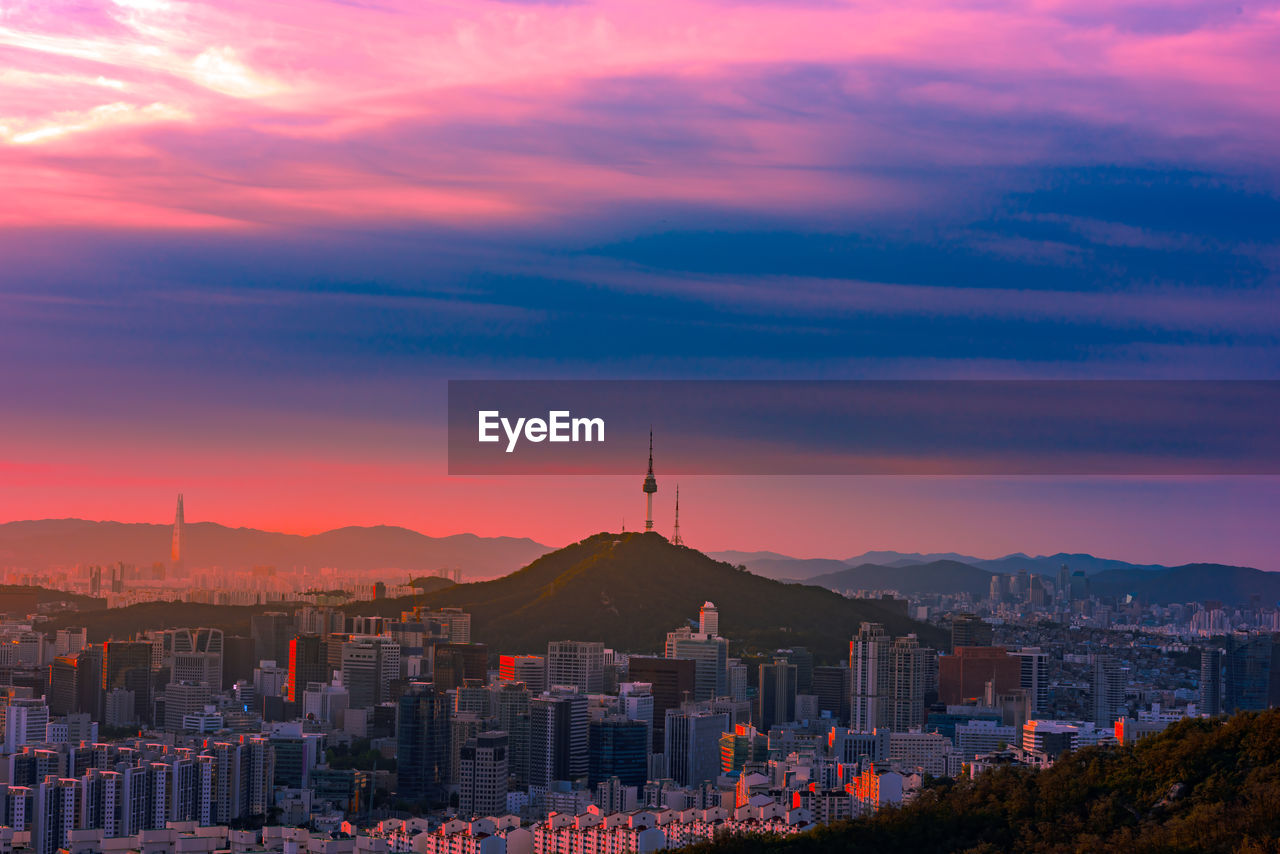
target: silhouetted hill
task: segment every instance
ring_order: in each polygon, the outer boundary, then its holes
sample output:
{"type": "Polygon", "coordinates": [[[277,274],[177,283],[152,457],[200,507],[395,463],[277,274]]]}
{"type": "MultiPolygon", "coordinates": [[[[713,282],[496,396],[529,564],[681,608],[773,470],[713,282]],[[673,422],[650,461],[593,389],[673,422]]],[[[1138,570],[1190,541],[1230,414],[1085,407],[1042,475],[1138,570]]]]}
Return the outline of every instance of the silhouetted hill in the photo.
{"type": "Polygon", "coordinates": [[[1189,564],[1157,571],[1143,570],[1113,570],[1097,574],[1090,579],[1090,592],[1103,596],[1121,596],[1130,594],[1149,602],[1162,604],[1201,601],[1215,599],[1230,605],[1247,605],[1256,595],[1263,605],[1271,606],[1280,602],[1280,573],[1271,573],[1252,568],[1215,564],[1189,564]]]}
{"type": "Polygon", "coordinates": [[[771,649],[789,645],[806,645],[826,662],[847,659],[849,639],[862,621],[883,622],[892,634],[918,633],[927,645],[946,644],[945,635],[933,627],[913,621],[884,604],[846,599],[823,588],[782,583],[738,570],[690,548],[672,545],[658,534],[602,533],[537,559],[524,569],[498,580],[454,586],[427,597],[432,605],[462,607],[472,614],[472,636],[506,652],[542,653],[551,639],[600,640],[621,652],[660,653],[667,633],[697,616],[701,603],[713,600],[719,609],[721,634],[755,649],[771,649]]]}
{"type": "Polygon", "coordinates": [[[928,563],[893,566],[865,564],[810,579],[807,583],[841,591],[865,589],[872,590],[891,589],[903,594],[955,594],[967,592],[977,596],[985,596],[989,591],[992,573],[970,565],[951,560],[939,560],[928,563]]]}
{"type": "MultiPolygon", "coordinates": [[[[435,538],[396,526],[346,527],[308,536],[278,533],[246,528],[232,528],[204,521],[186,524],[186,554],[188,566],[239,568],[258,565],[328,567],[355,572],[377,569],[402,569],[408,572],[432,571],[447,567],[460,567],[467,578],[486,578],[509,573],[550,549],[527,538],[483,538],[470,533],[435,538]]],[[[0,566],[39,571],[50,567],[124,562],[146,566],[169,558],[171,525],[63,520],[18,521],[0,525],[0,566]]]]}
{"type": "Polygon", "coordinates": [[[869,563],[886,566],[894,566],[931,563],[939,561],[952,561],[977,565],[981,560],[971,556],[954,553],[903,553],[891,550],[876,550],[867,552],[845,559],[844,563],[850,566],[856,566],[869,563]]]}
{"type": "Polygon", "coordinates": [[[785,581],[805,581],[819,575],[837,571],[848,566],[842,562],[830,559],[805,559],[782,556],[775,557],[752,557],[733,552],[715,552],[707,554],[714,559],[725,561],[733,565],[745,565],[752,573],[768,578],[785,581]],[[733,559],[734,554],[745,556],[741,559],[733,559]]]}
{"type": "Polygon", "coordinates": [[[684,849],[685,854],[825,854],[836,851],[915,852],[922,854],[993,854],[997,852],[1121,854],[1153,854],[1157,852],[1276,852],[1280,835],[1280,709],[1213,720],[1187,720],[1127,748],[1091,748],[1065,755],[1046,771],[1007,768],[983,773],[974,780],[945,781],[925,791],[910,805],[788,838],[729,838],[684,849]]]}
{"type": "MultiPolygon", "coordinates": [[[[275,603],[253,606],[230,606],[175,601],[145,603],[114,609],[102,607],[57,613],[39,626],[40,630],[52,636],[60,628],[84,626],[92,643],[113,639],[126,639],[144,630],[183,627],[200,627],[221,628],[228,634],[248,636],[251,615],[271,611],[293,612],[300,603],[275,603]]],[[[453,582],[442,578],[428,577],[418,580],[423,587],[423,595],[390,599],[350,602],[340,609],[352,615],[396,617],[423,601],[424,595],[437,590],[453,586],[453,582]]],[[[43,591],[50,597],[70,596],[56,591],[43,591]]],[[[86,597],[77,597],[87,603],[97,602],[86,597]]]]}

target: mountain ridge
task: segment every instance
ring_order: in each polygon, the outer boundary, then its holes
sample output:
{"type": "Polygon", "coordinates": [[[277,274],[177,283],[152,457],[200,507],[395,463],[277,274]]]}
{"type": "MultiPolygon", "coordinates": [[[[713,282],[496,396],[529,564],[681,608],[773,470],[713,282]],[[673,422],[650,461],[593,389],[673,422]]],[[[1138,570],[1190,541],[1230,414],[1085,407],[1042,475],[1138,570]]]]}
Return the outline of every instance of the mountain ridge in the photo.
{"type": "MultiPolygon", "coordinates": [[[[529,538],[487,537],[466,533],[435,537],[395,525],[346,526],[308,535],[267,531],[246,527],[232,527],[213,522],[186,522],[185,531],[189,565],[246,568],[257,565],[334,567],[345,572],[394,569],[414,573],[458,566],[470,578],[487,578],[511,572],[552,549],[529,538]]],[[[64,518],[0,523],[0,565],[37,571],[57,566],[108,564],[120,561],[144,566],[168,560],[172,525],[152,523],[131,523],[64,518]]]]}

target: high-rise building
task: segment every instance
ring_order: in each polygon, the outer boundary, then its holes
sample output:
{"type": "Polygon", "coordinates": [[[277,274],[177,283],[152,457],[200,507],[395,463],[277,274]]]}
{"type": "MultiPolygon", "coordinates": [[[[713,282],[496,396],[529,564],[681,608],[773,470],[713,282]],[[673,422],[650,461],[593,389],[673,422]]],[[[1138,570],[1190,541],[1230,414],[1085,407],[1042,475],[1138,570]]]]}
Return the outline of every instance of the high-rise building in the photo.
{"type": "Polygon", "coordinates": [[[104,646],[102,677],[102,688],[104,694],[115,689],[122,689],[132,692],[134,702],[133,721],[151,721],[151,692],[152,644],[145,642],[109,640],[104,646]]]}
{"type": "Polygon", "coordinates": [[[1092,680],[1092,720],[1099,727],[1109,727],[1124,714],[1120,707],[1124,705],[1126,686],[1125,676],[1119,660],[1111,655],[1100,654],[1095,656],[1094,669],[1092,680]]]}
{"type": "Polygon", "coordinates": [[[705,601],[700,609],[699,620],[700,632],[709,636],[715,637],[719,635],[719,617],[718,610],[714,604],[710,601],[705,601]]]}
{"type": "Polygon", "coordinates": [[[447,696],[430,683],[413,682],[397,702],[397,759],[398,793],[404,799],[413,801],[434,800],[441,796],[445,781],[449,734],[449,713],[447,696]]]}
{"type": "Polygon", "coordinates": [[[1224,711],[1231,713],[1238,711],[1255,711],[1267,709],[1270,703],[1272,682],[1280,676],[1272,671],[1274,641],[1270,635],[1252,635],[1242,632],[1237,632],[1228,638],[1225,666],[1226,673],[1223,687],[1224,711]]]}
{"type": "Polygon", "coordinates": [[[185,552],[185,525],[183,495],[179,494],[177,498],[177,504],[172,533],[171,556],[171,567],[175,572],[184,568],[185,552]]]}
{"type": "Polygon", "coordinates": [[[759,677],[758,712],[754,719],[755,726],[760,732],[768,733],[773,726],[790,722],[796,720],[797,666],[782,659],[759,665],[759,677]]]}
{"type": "Polygon", "coordinates": [[[261,614],[257,614],[250,617],[251,636],[254,643],[254,661],[270,660],[283,664],[288,661],[288,645],[294,633],[293,620],[290,615],[282,612],[268,612],[261,614]]]}
{"type": "Polygon", "coordinates": [[[509,772],[516,784],[521,787],[528,786],[531,692],[521,682],[507,682],[499,685],[494,692],[492,704],[498,724],[497,728],[508,733],[509,745],[509,772]]]}
{"type": "Polygon", "coordinates": [[[650,744],[650,726],[643,721],[631,719],[622,715],[614,715],[591,721],[589,725],[589,746],[588,783],[593,787],[613,777],[619,778],[624,785],[642,787],[647,779],[650,744]]]}
{"type": "Polygon", "coordinates": [[[683,786],[695,786],[716,780],[720,773],[720,737],[730,729],[727,715],[687,705],[684,709],[667,709],[664,731],[664,757],[666,776],[683,786]]]}
{"type": "Polygon", "coordinates": [[[499,731],[486,731],[466,740],[460,751],[460,772],[459,815],[465,817],[503,815],[506,811],[506,799],[508,788],[508,771],[509,741],[507,733],[499,731]]]}
{"type": "Polygon", "coordinates": [[[1222,714],[1223,708],[1222,654],[1219,649],[1207,647],[1201,651],[1200,670],[1199,703],[1200,711],[1212,717],[1222,714]]]}
{"type": "Polygon", "coordinates": [[[389,638],[378,636],[354,636],[342,645],[342,680],[350,695],[350,706],[354,709],[372,707],[391,700],[391,683],[400,677],[400,646],[389,638]]]}
{"type": "Polygon", "coordinates": [[[644,723],[649,737],[649,750],[653,749],[654,705],[653,687],[650,683],[638,682],[628,682],[620,684],[618,695],[618,709],[620,714],[628,719],[644,723]]]}
{"type": "Polygon", "coordinates": [[[439,628],[441,637],[453,644],[471,644],[471,615],[458,608],[441,608],[434,610],[420,611],[418,618],[425,624],[434,624],[439,628]]]}
{"type": "Polygon", "coordinates": [[[959,613],[954,616],[952,626],[952,649],[964,646],[971,646],[990,647],[993,642],[993,626],[972,613],[959,613]]]}
{"type": "Polygon", "coordinates": [[[542,693],[546,688],[546,660],[544,656],[530,655],[501,655],[499,661],[499,680],[506,682],[519,682],[524,684],[530,692],[536,695],[542,693]]]}
{"type": "Polygon", "coordinates": [[[587,776],[589,763],[588,699],[574,690],[552,687],[549,691],[532,700],[530,714],[530,785],[544,790],[556,781],[575,781],[587,776]]]}
{"type": "Polygon", "coordinates": [[[851,691],[850,668],[846,665],[839,666],[818,666],[814,668],[813,689],[818,698],[819,711],[828,713],[839,726],[848,725],[851,691]]]}
{"type": "Polygon", "coordinates": [[[1049,686],[1048,669],[1048,654],[1037,647],[1029,647],[1010,653],[1019,660],[1021,673],[1020,686],[1029,700],[1031,714],[1036,715],[1044,713],[1048,708],[1048,690],[1049,686]]]}
{"type": "Polygon", "coordinates": [[[164,728],[170,732],[180,732],[184,730],[184,719],[189,715],[196,715],[202,712],[205,706],[211,702],[212,693],[208,682],[170,682],[164,692],[165,701],[164,728]]]}
{"type": "Polygon", "coordinates": [[[890,640],[882,624],[863,622],[850,645],[851,701],[850,706],[851,727],[856,730],[867,731],[888,725],[890,713],[891,672],[889,650],[890,640]]]}
{"type": "Polygon", "coordinates": [[[486,681],[488,670],[488,647],[484,644],[458,643],[436,644],[433,653],[433,681],[441,691],[459,687],[468,679],[486,681]]]}
{"type": "Polygon", "coordinates": [[[937,657],[933,649],[921,646],[915,634],[894,639],[889,648],[889,664],[891,683],[887,724],[894,732],[906,732],[925,723],[925,708],[936,699],[938,674],[937,669],[937,657]]]}
{"type": "Polygon", "coordinates": [[[317,634],[300,634],[292,638],[289,646],[288,667],[289,671],[286,697],[290,703],[300,702],[302,694],[310,683],[317,682],[324,683],[329,681],[327,652],[325,639],[317,634]]]}
{"type": "Polygon", "coordinates": [[[653,751],[663,750],[666,711],[679,706],[693,696],[696,665],[694,661],[682,659],[632,657],[629,661],[629,674],[632,681],[651,684],[653,716],[653,751]]]}
{"type": "Polygon", "coordinates": [[[699,701],[707,701],[728,695],[728,643],[726,639],[698,632],[694,633],[684,629],[668,633],[665,650],[668,658],[695,661],[695,680],[693,698],[699,701]]]}
{"type": "Polygon", "coordinates": [[[566,641],[553,641],[548,643],[546,662],[548,687],[573,686],[582,694],[597,694],[603,692],[604,666],[604,645],[600,642],[566,641]]]}
{"type": "Polygon", "coordinates": [[[991,693],[998,695],[1007,694],[1022,687],[1022,664],[1020,659],[1009,654],[1005,647],[960,646],[954,649],[952,654],[940,657],[938,664],[939,676],[939,700],[949,705],[957,705],[976,698],[984,697],[988,692],[988,683],[992,685],[991,693]]]}

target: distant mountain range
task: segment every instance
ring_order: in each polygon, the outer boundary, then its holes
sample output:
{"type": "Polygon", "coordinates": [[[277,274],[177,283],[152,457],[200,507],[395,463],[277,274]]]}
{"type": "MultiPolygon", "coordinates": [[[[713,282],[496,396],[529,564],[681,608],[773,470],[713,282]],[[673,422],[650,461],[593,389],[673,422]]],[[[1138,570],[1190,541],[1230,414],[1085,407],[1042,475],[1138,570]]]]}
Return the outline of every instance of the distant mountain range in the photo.
{"type": "Polygon", "coordinates": [[[732,550],[708,553],[713,557],[738,565],[746,565],[752,572],[781,580],[808,580],[846,568],[867,564],[892,567],[928,564],[940,561],[950,561],[998,573],[1015,574],[1020,571],[1056,576],[1059,568],[1065,563],[1072,571],[1083,570],[1088,576],[1111,570],[1161,570],[1169,567],[1153,564],[1136,564],[1084,554],[1059,553],[1047,556],[1029,556],[1023,553],[1016,553],[994,559],[984,559],[957,553],[905,553],[889,550],[869,551],[844,559],[798,558],[775,552],[745,552],[732,550]]]}
{"type": "Polygon", "coordinates": [[[1155,564],[1136,564],[1084,554],[1061,553],[1034,557],[1019,553],[988,560],[953,553],[927,554],[886,551],[867,552],[845,560],[796,558],[774,552],[715,552],[711,555],[748,568],[751,572],[788,582],[801,582],[837,590],[894,590],[905,595],[934,593],[949,594],[968,592],[980,596],[988,592],[991,574],[1013,575],[1023,571],[1055,578],[1064,563],[1071,572],[1082,571],[1089,577],[1092,593],[1114,597],[1130,595],[1155,603],[1203,601],[1207,599],[1242,605],[1257,601],[1269,605],[1280,603],[1280,574],[1253,568],[1201,563],[1173,567],[1155,564]]]}
{"type": "MultiPolygon", "coordinates": [[[[347,527],[307,536],[228,527],[211,522],[195,522],[185,526],[185,544],[188,566],[238,568],[266,565],[285,567],[331,567],[345,571],[398,569],[419,574],[445,568],[461,568],[464,579],[483,579],[510,573],[551,549],[527,538],[487,538],[468,533],[436,538],[395,526],[347,527]]],[[[122,562],[146,566],[169,559],[172,527],[168,525],[59,519],[0,523],[0,566],[38,571],[54,567],[122,562]]]]}

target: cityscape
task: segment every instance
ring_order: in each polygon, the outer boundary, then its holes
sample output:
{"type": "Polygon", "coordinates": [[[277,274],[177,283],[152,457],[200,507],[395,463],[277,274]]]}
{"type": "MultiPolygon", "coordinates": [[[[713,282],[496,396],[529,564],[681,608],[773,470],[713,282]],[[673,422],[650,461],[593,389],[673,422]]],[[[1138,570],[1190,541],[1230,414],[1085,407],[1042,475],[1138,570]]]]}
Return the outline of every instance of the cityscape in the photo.
{"type": "MultiPolygon", "coordinates": [[[[398,584],[307,575],[334,587],[321,591],[242,588],[215,602],[198,588],[165,601],[165,578],[201,579],[186,541],[184,497],[178,496],[168,557],[148,567],[87,565],[57,574],[67,590],[8,584],[0,594],[4,760],[2,850],[34,852],[418,852],[422,854],[569,854],[654,851],[763,835],[782,838],[904,807],[941,780],[976,780],[999,769],[1046,769],[1084,749],[1132,746],[1181,722],[1280,707],[1280,612],[1274,604],[1208,601],[1161,604],[1093,592],[1089,574],[1064,563],[1055,574],[990,573],[986,592],[922,593],[885,588],[822,591],[888,616],[860,622],[819,651],[799,643],[768,649],[744,615],[706,600],[677,625],[641,626],[650,645],[619,649],[585,635],[507,649],[477,629],[467,609],[434,604],[432,592],[463,584],[457,568],[398,584]],[[159,624],[118,635],[102,617],[160,602],[174,611],[133,617],[159,624]],[[218,625],[177,625],[182,607],[199,603],[218,625]]],[[[604,573],[600,565],[641,549],[641,562],[702,560],[745,579],[748,567],[717,564],[681,542],[678,502],[669,538],[654,529],[653,500],[658,491],[650,440],[643,532],[601,533],[565,550],[587,549],[576,571],[604,573]]],[[[903,578],[939,563],[898,565],[903,578]]],[[[267,567],[254,567],[247,578],[268,580],[267,567]]],[[[511,576],[534,573],[551,553],[511,576]]]]}
{"type": "Polygon", "coordinates": [[[1280,0],[0,0],[0,854],[1280,854],[1280,0]]]}

